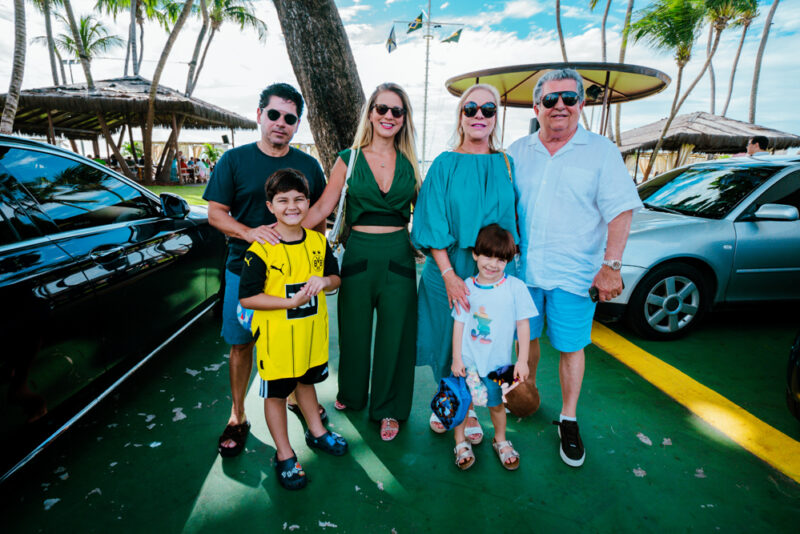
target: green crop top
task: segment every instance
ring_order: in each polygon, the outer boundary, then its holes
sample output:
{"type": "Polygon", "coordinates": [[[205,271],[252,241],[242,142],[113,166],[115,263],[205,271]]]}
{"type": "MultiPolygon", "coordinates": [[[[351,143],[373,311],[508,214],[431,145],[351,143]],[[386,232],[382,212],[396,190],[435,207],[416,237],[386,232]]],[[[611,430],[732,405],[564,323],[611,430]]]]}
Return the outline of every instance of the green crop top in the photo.
{"type": "MultiPolygon", "coordinates": [[[[410,218],[410,205],[416,194],[415,189],[416,182],[413,167],[401,152],[397,152],[394,177],[389,191],[385,194],[381,191],[363,154],[360,150],[347,187],[346,223],[350,225],[395,226],[406,226],[410,218]]],[[[339,153],[344,163],[349,164],[351,150],[347,149],[339,153]]]]}

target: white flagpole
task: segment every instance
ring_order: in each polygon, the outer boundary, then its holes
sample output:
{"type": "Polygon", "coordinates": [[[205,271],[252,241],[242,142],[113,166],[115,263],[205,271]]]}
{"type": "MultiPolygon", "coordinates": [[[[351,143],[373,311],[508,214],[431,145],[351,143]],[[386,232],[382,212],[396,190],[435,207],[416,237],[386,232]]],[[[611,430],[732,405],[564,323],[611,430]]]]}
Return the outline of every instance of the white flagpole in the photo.
{"type": "Polygon", "coordinates": [[[423,121],[422,155],[421,170],[422,177],[424,178],[426,169],[426,154],[427,120],[428,92],[429,67],[430,49],[430,45],[432,37],[431,30],[431,0],[428,0],[427,8],[426,34],[423,36],[426,40],[426,52],[425,71],[424,94],[423,121]]]}

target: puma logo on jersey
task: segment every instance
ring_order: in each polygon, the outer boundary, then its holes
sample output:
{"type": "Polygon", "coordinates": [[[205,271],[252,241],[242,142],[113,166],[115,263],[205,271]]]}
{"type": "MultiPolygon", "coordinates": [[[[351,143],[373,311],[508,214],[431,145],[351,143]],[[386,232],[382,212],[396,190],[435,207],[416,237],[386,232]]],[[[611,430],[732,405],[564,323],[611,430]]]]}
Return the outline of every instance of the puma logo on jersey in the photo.
{"type": "Polygon", "coordinates": [[[280,266],[282,267],[278,267],[274,265],[271,265],[270,268],[279,272],[283,275],[285,275],[285,273],[283,271],[283,265],[280,266]]]}
{"type": "Polygon", "coordinates": [[[244,261],[249,268],[250,266],[250,262],[252,258],[251,256],[245,256],[244,261]]]}

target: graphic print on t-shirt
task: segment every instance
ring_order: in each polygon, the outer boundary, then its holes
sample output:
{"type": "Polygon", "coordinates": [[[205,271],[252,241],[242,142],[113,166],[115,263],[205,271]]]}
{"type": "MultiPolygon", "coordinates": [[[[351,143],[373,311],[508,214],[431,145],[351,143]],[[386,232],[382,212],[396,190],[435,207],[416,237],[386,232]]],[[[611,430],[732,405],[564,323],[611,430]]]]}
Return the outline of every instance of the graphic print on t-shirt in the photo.
{"type": "Polygon", "coordinates": [[[489,337],[491,333],[490,324],[493,320],[487,314],[484,306],[480,306],[477,312],[473,314],[473,317],[477,323],[476,328],[471,329],[471,337],[473,341],[478,340],[479,343],[485,344],[489,344],[492,342],[489,337]]]}

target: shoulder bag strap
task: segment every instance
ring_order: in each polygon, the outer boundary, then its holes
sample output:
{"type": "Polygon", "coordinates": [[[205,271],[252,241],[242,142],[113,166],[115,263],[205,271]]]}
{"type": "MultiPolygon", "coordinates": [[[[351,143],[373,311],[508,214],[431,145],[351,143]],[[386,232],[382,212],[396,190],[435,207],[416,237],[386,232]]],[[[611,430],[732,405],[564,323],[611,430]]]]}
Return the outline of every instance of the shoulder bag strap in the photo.
{"type": "Polygon", "coordinates": [[[350,178],[358,156],[359,148],[357,148],[351,151],[346,173],[345,179],[340,196],[337,209],[337,213],[333,227],[329,234],[329,241],[331,245],[335,245],[339,243],[341,232],[343,226],[346,194],[348,187],[348,183],[350,178]]]}
{"type": "Polygon", "coordinates": [[[502,151],[503,156],[506,164],[509,176],[510,181],[513,183],[513,179],[509,160],[505,151],[502,151]]]}

